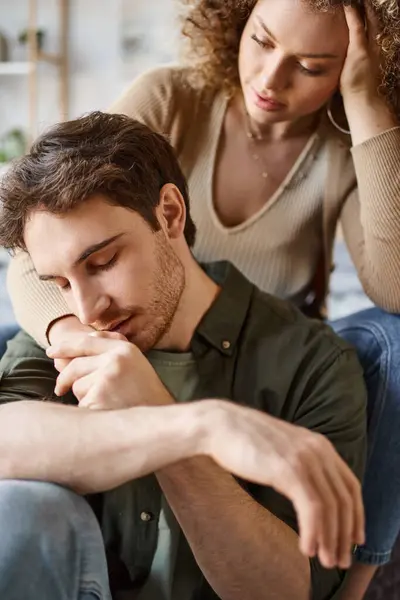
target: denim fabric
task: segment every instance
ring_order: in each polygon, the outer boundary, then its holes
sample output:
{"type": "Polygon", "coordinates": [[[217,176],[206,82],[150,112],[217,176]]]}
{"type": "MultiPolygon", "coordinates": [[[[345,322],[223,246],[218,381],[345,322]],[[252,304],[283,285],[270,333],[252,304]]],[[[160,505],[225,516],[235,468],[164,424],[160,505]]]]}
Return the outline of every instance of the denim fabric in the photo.
{"type": "Polygon", "coordinates": [[[388,562],[400,528],[400,316],[389,314],[377,308],[372,308],[331,323],[334,330],[356,348],[364,371],[368,394],[368,458],[363,490],[366,513],[366,544],[356,550],[356,560],[365,564],[378,565],[388,562]]]}
{"type": "Polygon", "coordinates": [[[104,546],[99,526],[92,510],[83,498],[64,488],[53,484],[27,481],[2,480],[0,484],[0,596],[1,600],[111,600],[104,546]]]}

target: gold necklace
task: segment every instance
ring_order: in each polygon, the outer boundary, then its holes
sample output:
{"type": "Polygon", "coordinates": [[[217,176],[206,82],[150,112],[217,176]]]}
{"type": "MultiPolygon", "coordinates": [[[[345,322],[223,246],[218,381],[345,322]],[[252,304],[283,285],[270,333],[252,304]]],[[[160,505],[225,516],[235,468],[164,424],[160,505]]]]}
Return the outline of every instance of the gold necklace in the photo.
{"type": "MultiPolygon", "coordinates": [[[[306,155],[303,157],[302,166],[291,180],[285,185],[285,189],[291,187],[295,184],[297,185],[306,178],[311,166],[316,159],[320,148],[320,143],[316,143],[320,141],[319,133],[315,132],[312,137],[312,142],[306,155]]],[[[252,157],[256,163],[261,163],[262,169],[261,176],[265,182],[270,177],[268,170],[259,153],[256,146],[257,142],[265,141],[265,137],[256,134],[252,131],[251,126],[250,117],[247,111],[245,111],[246,117],[246,135],[256,150],[252,152],[252,157]]]]}
{"type": "MultiPolygon", "coordinates": [[[[250,117],[247,111],[245,111],[246,119],[246,133],[247,137],[250,141],[256,150],[256,142],[264,140],[263,136],[259,135],[258,136],[251,130],[250,117]]],[[[269,175],[268,171],[265,165],[266,164],[262,164],[262,170],[261,175],[264,180],[268,179],[269,175]]],[[[252,151],[252,158],[257,162],[261,162],[259,153],[256,151],[252,151]]]]}

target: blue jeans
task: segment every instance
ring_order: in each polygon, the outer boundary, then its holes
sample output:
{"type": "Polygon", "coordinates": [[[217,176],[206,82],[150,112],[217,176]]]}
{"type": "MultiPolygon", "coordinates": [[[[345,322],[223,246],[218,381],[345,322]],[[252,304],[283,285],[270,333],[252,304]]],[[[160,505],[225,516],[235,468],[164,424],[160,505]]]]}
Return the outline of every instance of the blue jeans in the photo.
{"type": "Polygon", "coordinates": [[[3,480],[0,484],[0,596],[1,600],[111,600],[104,547],[100,529],[95,516],[88,504],[83,498],[66,489],[53,484],[39,482],[3,480]]]}
{"type": "Polygon", "coordinates": [[[363,368],[368,394],[368,452],[366,470],[363,486],[363,492],[366,514],[366,544],[356,550],[356,561],[371,565],[380,565],[389,561],[395,542],[400,530],[400,316],[388,314],[376,308],[372,308],[331,323],[334,330],[356,348],[363,368]]]}

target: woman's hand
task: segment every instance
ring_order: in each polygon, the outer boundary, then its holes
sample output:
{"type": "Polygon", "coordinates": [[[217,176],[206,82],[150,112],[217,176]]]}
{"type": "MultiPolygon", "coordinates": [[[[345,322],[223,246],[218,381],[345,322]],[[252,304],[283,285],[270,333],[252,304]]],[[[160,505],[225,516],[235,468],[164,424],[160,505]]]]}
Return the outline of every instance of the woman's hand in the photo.
{"type": "Polygon", "coordinates": [[[358,145],[395,127],[399,124],[393,111],[386,99],[380,92],[382,56],[376,39],[379,30],[377,18],[373,11],[370,0],[365,0],[365,9],[367,24],[367,29],[357,9],[353,7],[345,7],[345,13],[349,31],[349,43],[347,55],[341,76],[340,89],[350,130],[353,146],[358,145]]]}
{"type": "Polygon", "coordinates": [[[381,81],[381,52],[376,40],[379,30],[377,18],[373,11],[370,0],[364,0],[367,28],[358,10],[351,5],[344,8],[347,23],[349,30],[349,43],[346,60],[341,74],[340,87],[343,98],[355,95],[362,95],[372,98],[379,95],[378,91],[381,81]]]}

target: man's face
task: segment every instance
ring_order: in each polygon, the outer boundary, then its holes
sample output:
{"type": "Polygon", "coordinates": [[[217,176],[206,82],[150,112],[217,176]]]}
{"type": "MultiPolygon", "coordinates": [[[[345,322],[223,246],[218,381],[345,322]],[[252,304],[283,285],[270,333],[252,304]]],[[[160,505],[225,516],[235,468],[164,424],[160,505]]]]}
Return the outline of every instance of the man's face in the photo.
{"type": "Polygon", "coordinates": [[[125,208],[109,204],[100,196],[95,196],[67,214],[57,215],[42,211],[34,211],[25,228],[25,243],[39,276],[45,280],[52,280],[61,290],[70,309],[82,322],[100,330],[112,330],[120,332],[144,352],[157,345],[170,328],[185,286],[184,268],[163,230],[154,232],[139,214],[125,208]]]}

